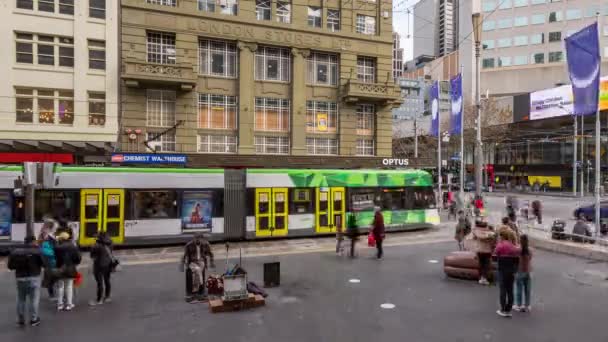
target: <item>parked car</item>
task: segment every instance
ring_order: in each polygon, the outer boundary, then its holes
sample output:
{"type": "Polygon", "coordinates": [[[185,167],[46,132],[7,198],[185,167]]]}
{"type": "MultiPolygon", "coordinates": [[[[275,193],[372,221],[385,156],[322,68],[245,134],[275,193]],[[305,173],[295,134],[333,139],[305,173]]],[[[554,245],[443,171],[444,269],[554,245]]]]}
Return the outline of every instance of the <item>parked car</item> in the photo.
{"type": "MultiPolygon", "coordinates": [[[[589,221],[595,221],[595,203],[584,206],[581,206],[575,209],[573,214],[575,218],[581,217],[589,221]]],[[[600,201],[600,219],[608,219],[608,201],[600,201]]]]}

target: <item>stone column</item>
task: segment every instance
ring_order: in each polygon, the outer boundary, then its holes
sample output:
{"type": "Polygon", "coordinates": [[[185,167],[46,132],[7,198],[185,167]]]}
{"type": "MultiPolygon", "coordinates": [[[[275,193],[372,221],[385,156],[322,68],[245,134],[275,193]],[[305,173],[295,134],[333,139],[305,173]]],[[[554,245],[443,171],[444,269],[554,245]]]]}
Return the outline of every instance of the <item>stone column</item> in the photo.
{"type": "Polygon", "coordinates": [[[291,125],[291,155],[307,155],[306,144],[306,60],[310,54],[310,50],[306,49],[292,48],[293,62],[292,85],[291,104],[292,108],[291,125]]]}
{"type": "Polygon", "coordinates": [[[240,51],[239,60],[239,96],[238,101],[239,105],[238,120],[238,154],[255,154],[254,139],[255,100],[254,97],[254,63],[255,56],[254,54],[257,49],[257,44],[253,43],[238,42],[238,47],[240,51]]]}

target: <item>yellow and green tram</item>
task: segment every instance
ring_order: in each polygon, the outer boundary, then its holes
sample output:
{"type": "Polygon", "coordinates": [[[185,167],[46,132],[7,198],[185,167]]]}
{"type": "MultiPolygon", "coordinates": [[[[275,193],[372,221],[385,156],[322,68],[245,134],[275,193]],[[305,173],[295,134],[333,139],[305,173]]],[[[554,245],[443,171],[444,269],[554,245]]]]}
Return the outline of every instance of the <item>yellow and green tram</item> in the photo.
{"type": "MultiPolygon", "coordinates": [[[[97,233],[105,230],[116,244],[133,245],[182,243],[198,232],[208,233],[211,240],[233,240],[303,236],[312,236],[335,233],[339,227],[345,229],[349,215],[355,215],[358,228],[365,231],[372,223],[374,207],[381,206],[388,231],[419,229],[439,224],[439,215],[436,207],[431,175],[420,170],[352,170],[292,169],[216,169],[97,167],[61,167],[56,185],[51,189],[37,190],[35,202],[35,231],[39,231],[45,219],[52,218],[71,228],[79,245],[88,246],[92,244],[97,233]]],[[[23,240],[25,233],[25,199],[13,193],[14,180],[23,173],[20,165],[0,168],[0,244],[10,245],[23,240]]]]}

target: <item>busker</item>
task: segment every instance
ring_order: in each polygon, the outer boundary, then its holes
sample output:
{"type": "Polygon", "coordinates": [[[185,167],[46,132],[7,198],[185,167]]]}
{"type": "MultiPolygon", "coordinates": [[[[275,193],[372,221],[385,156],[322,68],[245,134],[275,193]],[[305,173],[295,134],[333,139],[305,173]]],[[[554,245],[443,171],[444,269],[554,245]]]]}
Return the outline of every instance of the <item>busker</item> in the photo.
{"type": "Polygon", "coordinates": [[[531,311],[531,274],[532,268],[531,264],[532,256],[532,252],[529,246],[528,236],[524,234],[520,237],[521,247],[519,258],[518,270],[515,278],[516,284],[515,301],[515,305],[513,306],[513,310],[522,312],[531,311]]]}
{"type": "Polygon", "coordinates": [[[43,263],[42,256],[39,248],[36,246],[34,236],[26,237],[23,245],[14,249],[10,254],[8,261],[8,269],[15,271],[15,275],[17,283],[17,324],[21,327],[25,325],[26,306],[29,302],[28,308],[30,317],[30,326],[36,326],[40,324],[40,318],[38,313],[40,294],[40,276],[43,263]]]}
{"type": "Polygon", "coordinates": [[[47,289],[50,301],[57,300],[55,286],[56,280],[54,276],[56,269],[56,261],[55,250],[56,242],[49,225],[45,222],[42,228],[38,239],[44,267],[44,271],[41,286],[47,289]]]}
{"type": "Polygon", "coordinates": [[[477,245],[476,251],[479,263],[479,271],[480,275],[479,284],[484,285],[490,285],[488,280],[491,266],[491,257],[493,249],[493,245],[495,240],[495,233],[490,228],[487,223],[479,219],[475,223],[475,227],[473,230],[473,237],[477,245]]]}
{"type": "Polygon", "coordinates": [[[498,263],[499,283],[500,290],[499,294],[500,304],[500,308],[497,312],[497,314],[503,317],[510,317],[512,316],[511,312],[514,301],[514,287],[515,273],[517,272],[519,259],[519,250],[509,239],[509,233],[505,230],[501,230],[500,235],[500,240],[498,243],[494,252],[497,258],[498,263]]]}
{"type": "Polygon", "coordinates": [[[382,260],[383,254],[383,248],[382,244],[385,237],[385,232],[384,219],[380,207],[375,207],[375,213],[374,217],[372,234],[373,234],[375,240],[377,251],[377,258],[382,260]]]}
{"type": "Polygon", "coordinates": [[[55,254],[57,259],[57,292],[58,296],[57,311],[71,311],[75,306],[73,302],[73,298],[74,280],[77,275],[77,265],[79,265],[81,261],[81,255],[79,249],[70,238],[70,234],[64,231],[57,236],[58,243],[55,250],[55,254]]]}
{"type": "Polygon", "coordinates": [[[96,300],[89,303],[92,306],[99,305],[111,302],[111,284],[110,279],[114,260],[112,252],[112,241],[108,235],[104,232],[99,232],[95,245],[90,249],[90,256],[93,261],[93,273],[97,286],[96,300]]]}
{"type": "Polygon", "coordinates": [[[191,294],[195,293],[201,296],[205,296],[205,271],[207,268],[209,258],[211,268],[215,268],[214,261],[214,257],[209,242],[205,239],[204,235],[199,233],[185,246],[184,254],[182,260],[182,271],[184,266],[189,268],[192,273],[192,293],[187,295],[187,299],[191,299],[191,294]]]}
{"type": "Polygon", "coordinates": [[[358,236],[357,224],[356,217],[356,212],[354,212],[349,216],[347,224],[347,235],[351,241],[350,247],[350,251],[349,256],[352,258],[356,257],[355,256],[355,251],[356,243],[359,237],[358,236]]]}
{"type": "Polygon", "coordinates": [[[471,224],[467,216],[465,216],[464,211],[460,210],[458,214],[458,223],[456,224],[455,239],[457,241],[459,250],[461,251],[465,250],[464,241],[465,237],[471,232],[471,224]]]}

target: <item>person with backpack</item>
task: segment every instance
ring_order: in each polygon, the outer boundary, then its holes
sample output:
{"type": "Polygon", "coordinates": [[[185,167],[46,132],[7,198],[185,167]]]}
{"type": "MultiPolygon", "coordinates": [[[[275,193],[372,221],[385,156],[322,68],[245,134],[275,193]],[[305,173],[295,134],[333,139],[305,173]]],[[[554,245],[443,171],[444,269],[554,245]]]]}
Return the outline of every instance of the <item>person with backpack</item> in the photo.
{"type": "Polygon", "coordinates": [[[97,286],[97,293],[96,300],[89,303],[92,306],[100,305],[111,302],[111,286],[110,277],[116,263],[112,250],[112,241],[108,235],[104,232],[99,232],[95,245],[90,249],[90,256],[93,261],[93,273],[97,286]]]}
{"type": "Polygon", "coordinates": [[[469,235],[471,231],[471,223],[465,215],[462,210],[458,212],[458,222],[456,226],[455,237],[456,242],[457,240],[459,251],[465,251],[464,241],[465,237],[469,235]]]}
{"type": "Polygon", "coordinates": [[[531,311],[531,274],[532,268],[531,264],[532,256],[532,252],[529,246],[529,241],[528,236],[524,234],[520,238],[521,249],[519,259],[518,270],[515,279],[516,284],[515,299],[515,304],[513,307],[513,311],[526,312],[531,311]]]}
{"type": "Polygon", "coordinates": [[[51,232],[50,228],[45,224],[42,229],[38,239],[43,262],[44,264],[44,271],[42,279],[42,287],[46,288],[50,299],[52,300],[56,300],[56,295],[55,286],[56,280],[54,276],[56,272],[56,261],[55,250],[56,242],[54,237],[51,232]]]}
{"type": "Polygon", "coordinates": [[[21,327],[25,325],[26,304],[30,301],[28,306],[31,326],[36,326],[40,324],[40,318],[38,313],[40,294],[40,276],[43,263],[42,256],[40,250],[35,243],[35,238],[31,236],[26,237],[22,246],[16,248],[10,253],[8,261],[8,269],[15,271],[15,275],[17,282],[17,325],[21,327]]]}
{"type": "Polygon", "coordinates": [[[57,311],[71,311],[75,306],[73,303],[73,294],[74,280],[77,276],[78,273],[77,268],[81,261],[81,255],[79,249],[70,238],[70,234],[64,231],[57,236],[58,243],[55,249],[55,253],[57,260],[57,292],[58,296],[57,311]]]}

